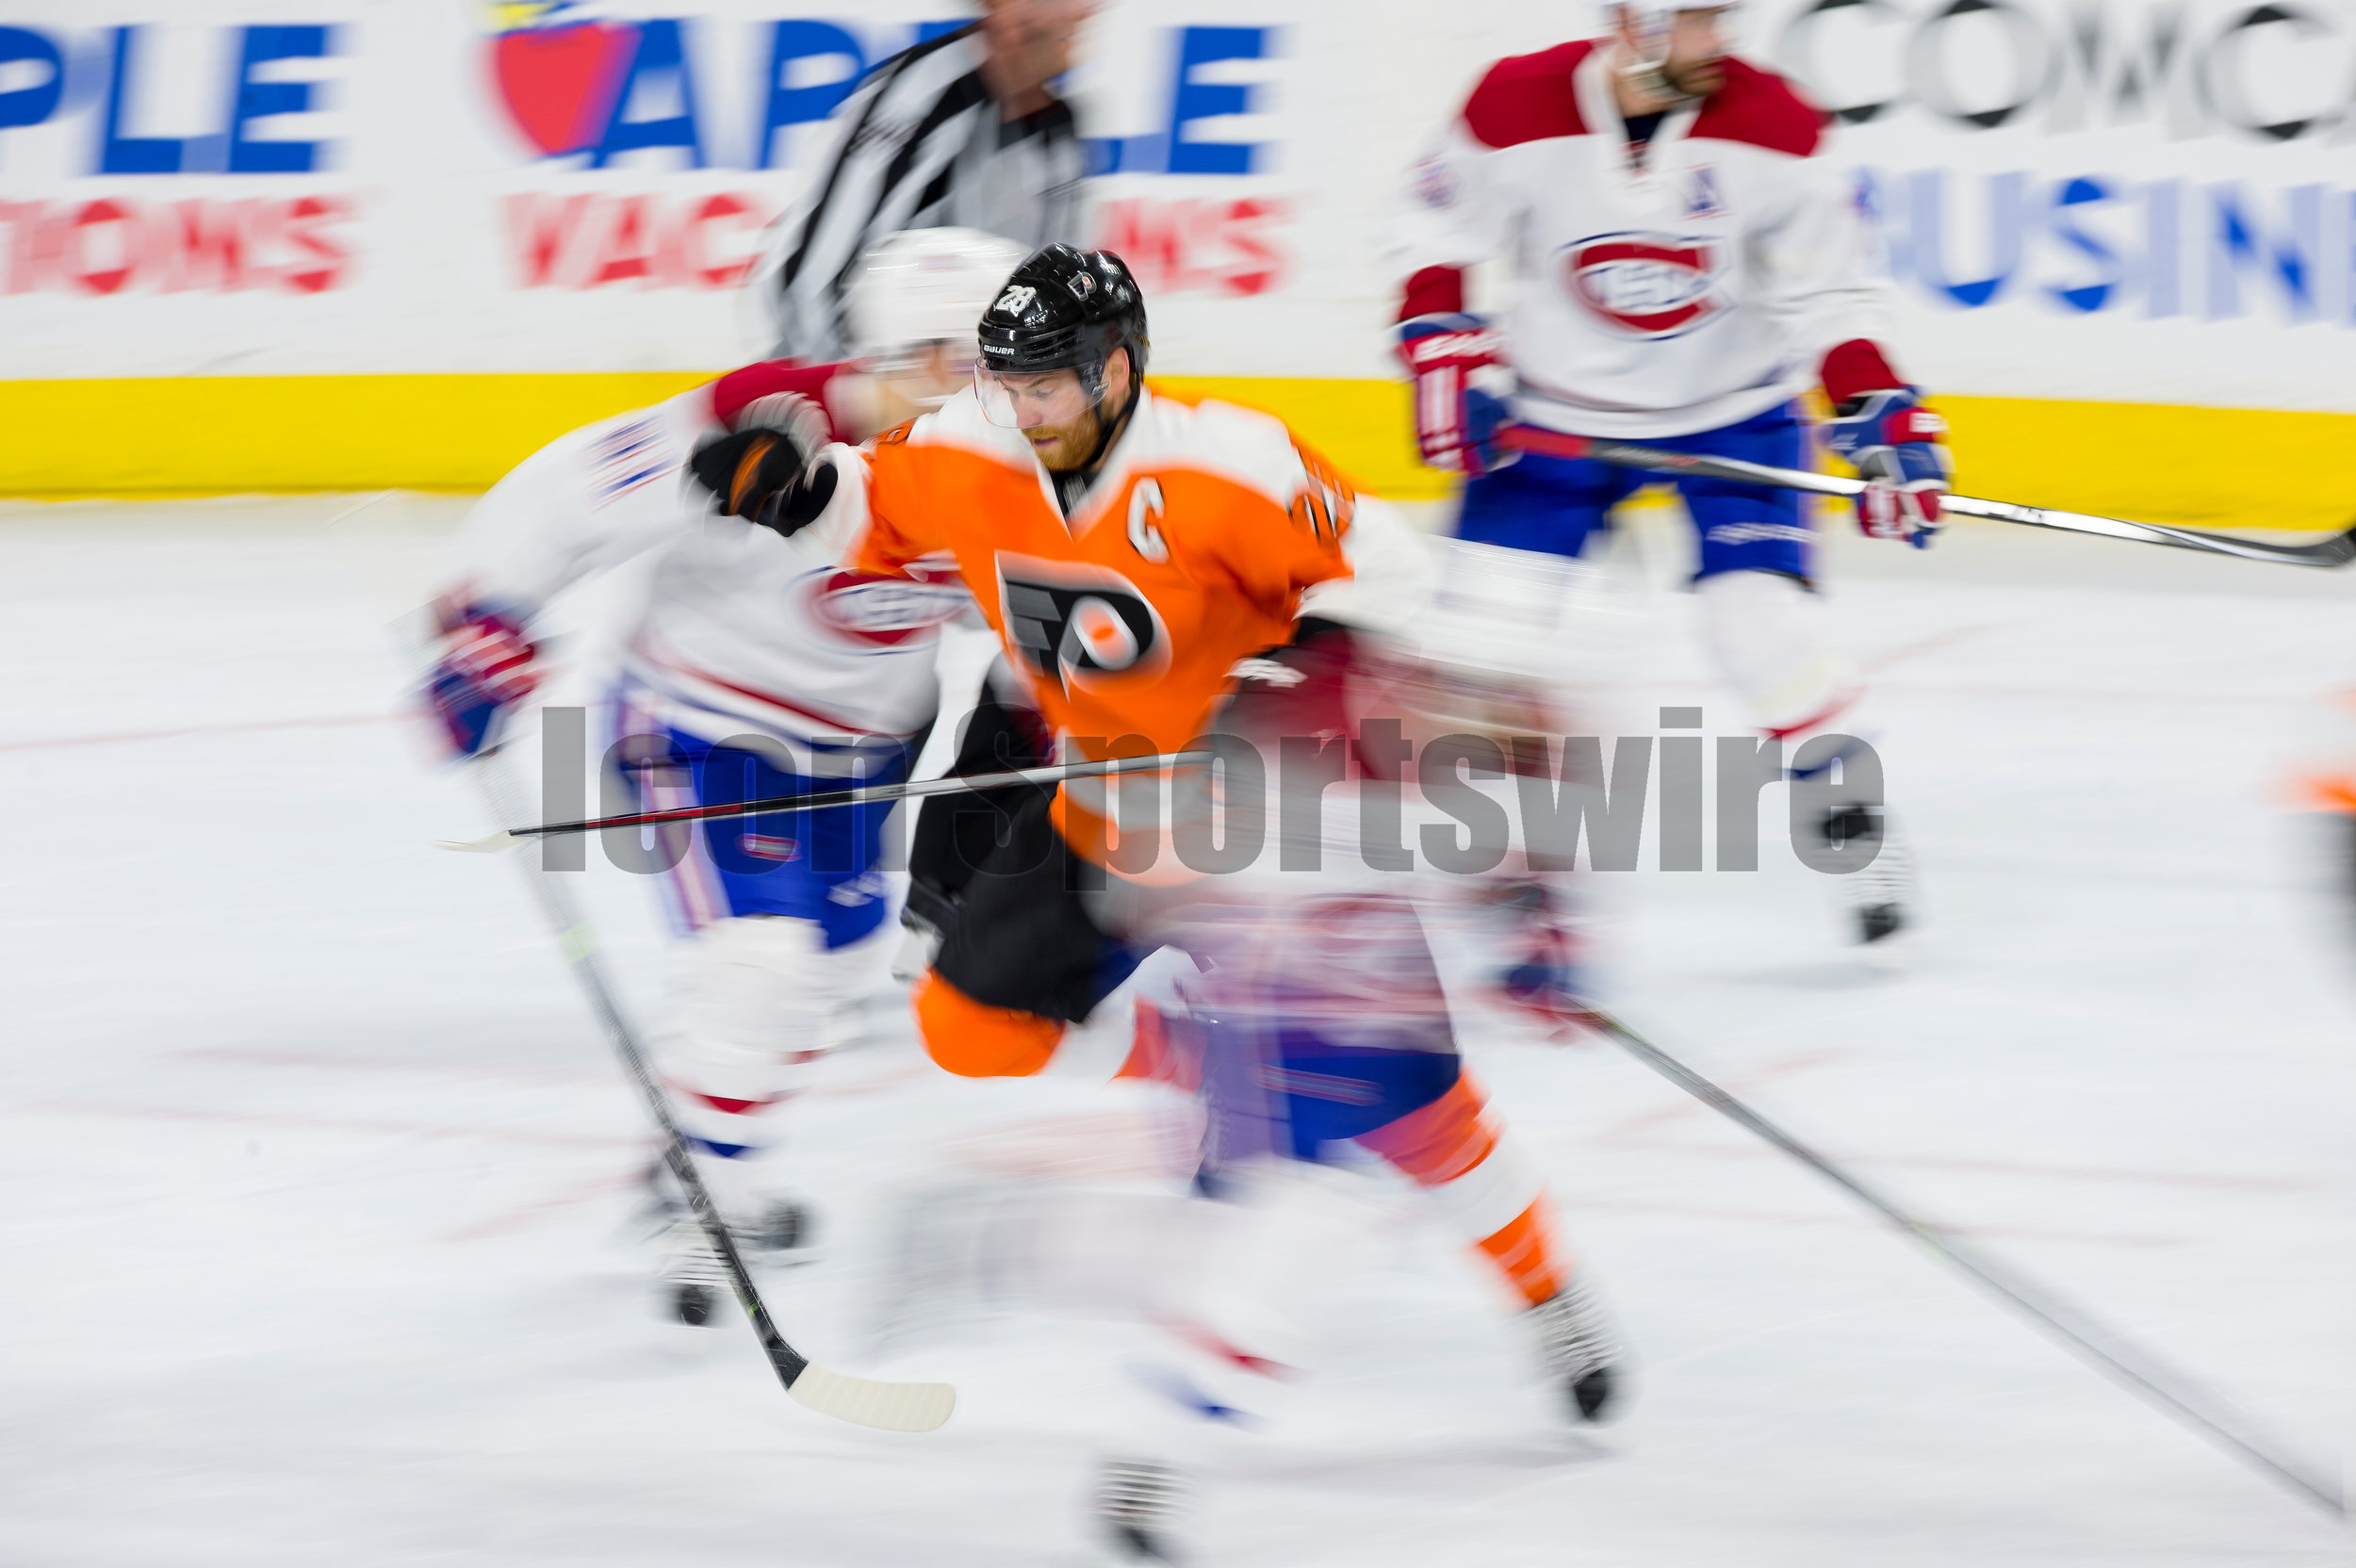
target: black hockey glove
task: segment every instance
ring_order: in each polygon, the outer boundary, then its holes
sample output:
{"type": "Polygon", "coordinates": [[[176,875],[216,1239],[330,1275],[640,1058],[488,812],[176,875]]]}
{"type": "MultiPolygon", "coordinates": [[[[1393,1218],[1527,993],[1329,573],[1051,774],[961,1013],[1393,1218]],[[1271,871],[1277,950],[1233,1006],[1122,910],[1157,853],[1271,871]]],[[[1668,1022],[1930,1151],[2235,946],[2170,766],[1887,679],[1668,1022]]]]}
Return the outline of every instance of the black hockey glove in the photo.
{"type": "Polygon", "coordinates": [[[816,460],[827,432],[824,416],[807,399],[789,394],[759,400],[744,412],[734,431],[713,435],[699,443],[688,464],[695,483],[707,493],[722,514],[738,516],[788,537],[819,517],[834,493],[839,476],[833,464],[816,460]]]}

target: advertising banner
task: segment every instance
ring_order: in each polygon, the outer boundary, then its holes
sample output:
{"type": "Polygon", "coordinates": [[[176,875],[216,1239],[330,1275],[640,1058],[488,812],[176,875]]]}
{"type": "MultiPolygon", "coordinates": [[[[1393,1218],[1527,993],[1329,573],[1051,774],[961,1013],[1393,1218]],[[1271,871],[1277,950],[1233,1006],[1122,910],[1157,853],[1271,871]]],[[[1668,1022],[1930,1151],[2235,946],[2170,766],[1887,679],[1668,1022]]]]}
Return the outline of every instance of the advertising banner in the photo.
{"type": "MultiPolygon", "coordinates": [[[[768,348],[740,284],[766,229],[800,189],[825,120],[866,71],[903,47],[971,20],[955,0],[0,0],[0,381],[601,375],[708,372],[768,348]]],[[[2347,0],[1761,0],[1739,12],[1743,53],[1793,75],[1833,116],[1832,142],[1904,303],[1896,351],[1905,368],[1945,397],[2356,413],[2346,335],[2356,323],[2356,5],[2347,0]]],[[[1159,369],[1182,377],[1368,384],[1364,416],[1398,419],[1385,330],[1394,294],[1375,237],[1383,204],[1489,60],[1593,29],[1589,8],[1524,0],[1444,8],[1395,0],[1110,0],[1093,23],[1067,88],[1091,145],[1094,236],[1130,259],[1150,290],[1159,369]]]]}

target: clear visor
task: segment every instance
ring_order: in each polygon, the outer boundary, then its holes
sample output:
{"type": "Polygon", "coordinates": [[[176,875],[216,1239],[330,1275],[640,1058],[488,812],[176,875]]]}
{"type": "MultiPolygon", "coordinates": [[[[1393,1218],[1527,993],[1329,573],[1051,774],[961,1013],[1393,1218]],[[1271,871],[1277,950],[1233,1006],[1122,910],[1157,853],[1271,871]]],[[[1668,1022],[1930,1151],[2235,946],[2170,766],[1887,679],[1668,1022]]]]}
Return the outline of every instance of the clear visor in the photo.
{"type": "Polygon", "coordinates": [[[978,359],[977,345],[971,337],[960,339],[936,339],[900,345],[886,353],[870,356],[864,368],[877,378],[893,384],[897,391],[913,406],[927,409],[938,408],[971,380],[978,359]]]}
{"type": "Polygon", "coordinates": [[[994,425],[1016,429],[1059,427],[1075,422],[1093,406],[1097,397],[1081,369],[1069,368],[1030,373],[995,372],[985,364],[976,364],[973,384],[988,419],[994,425]]]}

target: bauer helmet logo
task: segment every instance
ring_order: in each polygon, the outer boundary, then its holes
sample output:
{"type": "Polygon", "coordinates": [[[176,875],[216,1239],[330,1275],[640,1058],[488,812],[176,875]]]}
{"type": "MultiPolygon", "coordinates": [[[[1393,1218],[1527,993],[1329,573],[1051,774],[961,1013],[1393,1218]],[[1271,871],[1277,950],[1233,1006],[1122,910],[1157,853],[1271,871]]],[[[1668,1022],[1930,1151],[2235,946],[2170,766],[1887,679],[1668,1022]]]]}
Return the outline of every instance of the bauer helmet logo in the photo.
{"type": "Polygon", "coordinates": [[[1007,287],[992,308],[994,313],[1020,316],[1027,311],[1037,297],[1037,290],[1030,286],[1013,285],[1007,287]]]}
{"type": "Polygon", "coordinates": [[[1720,247],[1711,239],[1640,233],[1618,233],[1591,237],[1567,247],[1562,257],[1562,279],[1572,297],[1612,330],[1640,337],[1665,338],[1690,332],[1721,313],[1724,307],[1716,293],[1723,264],[1720,247]]]}

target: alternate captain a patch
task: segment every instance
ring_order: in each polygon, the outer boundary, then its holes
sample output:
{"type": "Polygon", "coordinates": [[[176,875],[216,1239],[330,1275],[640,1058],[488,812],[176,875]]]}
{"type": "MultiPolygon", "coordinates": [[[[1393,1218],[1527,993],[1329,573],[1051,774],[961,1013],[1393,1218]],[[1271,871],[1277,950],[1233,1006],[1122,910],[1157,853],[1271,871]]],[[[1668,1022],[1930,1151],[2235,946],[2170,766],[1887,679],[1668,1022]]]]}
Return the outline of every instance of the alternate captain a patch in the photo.
{"type": "Polygon", "coordinates": [[[1593,316],[1623,335],[1651,339],[1677,336],[1696,329],[1727,308],[1719,288],[1726,267],[1723,244],[1711,237],[1634,232],[1593,236],[1563,248],[1559,265],[1565,291],[1593,316]]]}
{"type": "Polygon", "coordinates": [[[1726,217],[1727,210],[1712,166],[1705,163],[1693,166],[1686,173],[1685,205],[1682,217],[1687,220],[1699,220],[1726,217]]]}

